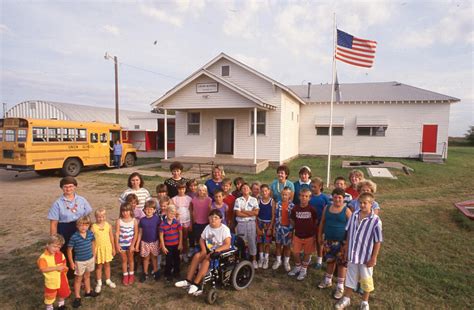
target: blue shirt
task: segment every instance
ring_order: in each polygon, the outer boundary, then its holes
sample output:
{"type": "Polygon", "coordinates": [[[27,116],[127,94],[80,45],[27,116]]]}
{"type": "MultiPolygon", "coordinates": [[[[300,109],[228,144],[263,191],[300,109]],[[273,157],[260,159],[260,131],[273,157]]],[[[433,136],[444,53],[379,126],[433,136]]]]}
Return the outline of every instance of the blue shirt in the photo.
{"type": "Polygon", "coordinates": [[[75,261],[87,261],[93,257],[92,247],[92,243],[95,239],[94,234],[89,230],[87,230],[85,239],[82,237],[78,230],[74,233],[69,241],[68,246],[74,249],[74,257],[75,261]]]}
{"type": "Polygon", "coordinates": [[[270,198],[267,204],[263,203],[262,199],[259,200],[259,208],[258,219],[264,222],[271,222],[272,218],[272,204],[273,200],[274,199],[270,198]]]}
{"type": "Polygon", "coordinates": [[[271,191],[272,191],[273,197],[277,203],[278,202],[281,201],[281,189],[282,191],[284,187],[289,187],[292,192],[296,191],[295,190],[294,185],[291,181],[287,180],[286,179],[285,184],[281,184],[278,179],[275,179],[272,183],[270,187],[271,191]]]}
{"type": "Polygon", "coordinates": [[[208,195],[214,202],[214,191],[217,189],[222,189],[222,181],[220,182],[216,182],[212,179],[208,179],[205,183],[206,186],[208,190],[208,195]]]}
{"type": "Polygon", "coordinates": [[[382,227],[382,223],[379,217],[372,212],[369,216],[359,221],[360,215],[360,210],[353,213],[346,225],[348,244],[348,261],[355,264],[365,264],[370,260],[375,242],[383,242],[382,227]]]}
{"type": "Polygon", "coordinates": [[[122,144],[114,144],[113,149],[113,154],[116,155],[122,155],[122,144]]]}
{"type": "Polygon", "coordinates": [[[160,217],[158,217],[155,213],[152,217],[148,218],[149,217],[144,217],[140,219],[139,226],[142,230],[142,241],[149,243],[154,242],[158,240],[158,232],[161,221],[160,217]]]}
{"type": "Polygon", "coordinates": [[[294,193],[294,197],[293,201],[295,205],[300,205],[299,194],[301,190],[301,189],[305,188],[310,189],[310,185],[311,181],[306,182],[308,183],[301,182],[301,180],[297,180],[299,181],[294,182],[294,189],[295,189],[294,193]]]}
{"type": "Polygon", "coordinates": [[[330,199],[326,194],[322,193],[319,194],[321,195],[312,195],[311,200],[310,198],[309,204],[312,208],[316,210],[318,221],[318,226],[321,220],[324,207],[329,206],[332,204],[330,199]]]}
{"type": "Polygon", "coordinates": [[[48,213],[48,220],[56,220],[60,223],[68,223],[76,221],[81,217],[89,214],[92,212],[92,208],[86,199],[76,194],[75,195],[72,201],[67,200],[64,196],[62,196],[54,202],[48,213]]]}

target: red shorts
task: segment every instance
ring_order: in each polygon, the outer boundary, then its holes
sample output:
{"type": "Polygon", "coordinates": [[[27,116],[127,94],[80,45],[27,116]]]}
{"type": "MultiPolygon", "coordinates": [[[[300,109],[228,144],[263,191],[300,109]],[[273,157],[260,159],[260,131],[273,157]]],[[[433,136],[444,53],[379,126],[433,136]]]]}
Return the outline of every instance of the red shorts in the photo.
{"type": "Polygon", "coordinates": [[[296,253],[301,253],[303,250],[305,254],[310,254],[314,252],[315,248],[315,240],[314,236],[302,239],[304,238],[299,238],[295,235],[293,238],[293,252],[296,253]]]}
{"type": "Polygon", "coordinates": [[[61,281],[60,288],[56,289],[50,289],[46,287],[44,289],[44,303],[47,305],[52,305],[57,297],[61,299],[65,299],[69,296],[71,292],[69,286],[66,275],[64,272],[62,275],[61,273],[61,281]]]}

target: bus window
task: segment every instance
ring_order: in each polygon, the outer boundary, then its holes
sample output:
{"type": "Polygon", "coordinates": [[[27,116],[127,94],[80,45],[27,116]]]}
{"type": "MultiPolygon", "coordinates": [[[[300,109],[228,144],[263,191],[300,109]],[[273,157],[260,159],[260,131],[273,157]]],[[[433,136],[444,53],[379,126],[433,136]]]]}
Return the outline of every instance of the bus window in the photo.
{"type": "Polygon", "coordinates": [[[5,132],[5,141],[8,142],[14,142],[15,140],[15,130],[11,129],[6,129],[5,132]]]}
{"type": "Polygon", "coordinates": [[[76,131],[76,129],[72,128],[64,128],[62,129],[63,135],[63,141],[67,142],[71,142],[75,141],[76,131]]]}
{"type": "Polygon", "coordinates": [[[47,140],[46,132],[46,128],[42,127],[33,127],[33,142],[46,142],[47,140]]]}
{"type": "Polygon", "coordinates": [[[61,133],[59,128],[48,128],[48,136],[49,142],[56,142],[61,141],[61,133]]]}
{"type": "Polygon", "coordinates": [[[0,129],[0,142],[3,141],[3,129],[0,129]]]}
{"type": "Polygon", "coordinates": [[[90,142],[93,143],[97,143],[98,141],[98,134],[96,133],[91,133],[90,136],[90,142]]]}
{"type": "Polygon", "coordinates": [[[18,132],[18,142],[26,142],[27,136],[27,130],[25,129],[19,129],[18,132]]]}
{"type": "Polygon", "coordinates": [[[103,143],[107,143],[107,134],[105,133],[101,133],[100,136],[100,142],[103,143]]]}
{"type": "Polygon", "coordinates": [[[87,130],[85,129],[77,129],[78,134],[76,142],[77,141],[83,142],[87,141],[87,130]]]}

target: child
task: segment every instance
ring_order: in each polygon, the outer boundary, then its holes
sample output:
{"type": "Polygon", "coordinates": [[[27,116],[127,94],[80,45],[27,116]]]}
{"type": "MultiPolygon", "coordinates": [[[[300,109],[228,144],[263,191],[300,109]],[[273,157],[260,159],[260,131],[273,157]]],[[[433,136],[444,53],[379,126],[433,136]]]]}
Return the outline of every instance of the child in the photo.
{"type": "Polygon", "coordinates": [[[197,190],[198,182],[195,180],[197,179],[190,179],[186,184],[187,189],[186,194],[187,195],[191,197],[191,198],[195,198],[197,195],[197,190]]]}
{"type": "MultiPolygon", "coordinates": [[[[310,200],[310,206],[315,209],[317,215],[318,221],[318,229],[320,224],[324,208],[331,205],[330,198],[326,194],[322,193],[324,187],[324,183],[321,178],[316,177],[311,180],[311,186],[312,196],[310,200]]],[[[319,240],[316,240],[316,245],[317,257],[315,267],[317,269],[321,269],[322,265],[322,258],[323,250],[319,243],[319,240]]]]}
{"type": "Polygon", "coordinates": [[[222,215],[222,223],[226,225],[227,225],[226,216],[227,211],[228,209],[228,205],[223,202],[224,196],[222,189],[216,189],[214,193],[214,201],[211,206],[211,210],[216,209],[220,211],[222,215]]]}
{"type": "Polygon", "coordinates": [[[132,215],[132,207],[128,204],[125,203],[121,205],[120,210],[119,218],[116,222],[116,230],[115,243],[116,251],[120,253],[122,264],[123,279],[122,282],[125,285],[133,284],[135,280],[134,273],[134,254],[138,231],[138,222],[132,215]]]}
{"type": "Polygon", "coordinates": [[[261,183],[258,181],[256,181],[251,184],[251,196],[257,199],[258,201],[260,198],[260,189],[261,183]]]}
{"type": "Polygon", "coordinates": [[[345,190],[338,188],[333,190],[332,194],[333,200],[333,204],[324,208],[320,225],[318,238],[320,246],[323,247],[327,264],[326,274],[318,287],[322,289],[327,288],[332,286],[332,276],[335,270],[337,263],[337,272],[338,274],[336,291],[334,295],[334,299],[339,299],[343,296],[344,288],[344,283],[346,272],[347,263],[342,258],[342,251],[345,241],[345,228],[348,220],[352,213],[349,208],[344,205],[344,198],[345,190]],[[324,235],[324,242],[323,239],[323,233],[324,235]]]}
{"type": "Polygon", "coordinates": [[[302,188],[306,188],[310,189],[311,177],[312,177],[311,173],[311,169],[307,166],[304,166],[300,168],[299,173],[299,180],[295,182],[294,183],[295,192],[294,193],[294,201],[293,201],[295,205],[299,205],[299,193],[302,188]]]}
{"type": "Polygon", "coordinates": [[[243,183],[241,187],[242,196],[236,199],[234,208],[234,212],[236,215],[237,229],[237,234],[241,236],[247,243],[249,251],[250,256],[252,257],[252,261],[254,269],[258,269],[258,264],[256,260],[256,254],[257,250],[256,243],[256,224],[255,220],[259,212],[259,205],[257,199],[251,196],[250,195],[250,187],[247,183],[243,183]]]}
{"type": "Polygon", "coordinates": [[[199,244],[200,237],[202,232],[208,224],[208,216],[211,206],[212,201],[210,197],[208,197],[207,187],[203,184],[199,184],[197,188],[197,197],[193,198],[190,205],[191,213],[192,227],[194,239],[195,244],[199,244]]]}
{"type": "Polygon", "coordinates": [[[141,218],[145,216],[143,209],[137,208],[139,201],[137,195],[136,195],[132,193],[128,195],[125,200],[125,203],[130,205],[132,209],[132,213],[134,217],[135,218],[136,218],[138,222],[141,218]]]}
{"type": "Polygon", "coordinates": [[[183,240],[183,252],[182,257],[184,262],[188,262],[188,257],[189,252],[188,243],[188,236],[190,236],[190,232],[192,231],[191,224],[190,206],[192,199],[190,196],[186,195],[186,186],[184,183],[180,183],[177,185],[178,195],[172,198],[173,203],[177,209],[177,213],[179,214],[178,219],[182,226],[183,240]]]}
{"type": "MultiPolygon", "coordinates": [[[[338,177],[336,177],[334,183],[334,188],[340,188],[344,190],[345,190],[346,186],[346,181],[344,177],[340,176],[338,177]]],[[[349,193],[345,192],[344,199],[344,204],[349,207],[349,203],[352,201],[352,197],[349,193]]],[[[331,195],[330,199],[331,205],[332,203],[332,197],[331,195]]]]}
{"type": "Polygon", "coordinates": [[[75,298],[73,302],[73,308],[77,308],[81,306],[81,297],[80,292],[82,279],[84,279],[85,297],[95,297],[99,295],[96,292],[91,290],[90,279],[90,273],[94,271],[95,267],[94,252],[95,254],[95,241],[94,234],[89,229],[91,222],[90,218],[87,216],[82,216],[76,223],[77,231],[72,236],[68,244],[67,254],[70,266],[75,271],[74,290],[75,298]],[[73,249],[74,251],[74,257],[73,254],[73,249]]]}
{"type": "Polygon", "coordinates": [[[291,213],[291,220],[294,228],[293,241],[293,255],[295,262],[295,267],[287,274],[290,276],[297,276],[297,280],[303,280],[306,276],[307,272],[307,268],[310,262],[311,255],[314,251],[315,238],[317,221],[316,212],[314,209],[309,206],[309,202],[311,195],[310,189],[304,188],[300,192],[300,205],[294,207],[291,213]],[[304,252],[303,261],[301,264],[301,252],[304,252]]]}
{"type": "Polygon", "coordinates": [[[283,188],[287,187],[289,188],[291,192],[290,201],[292,201],[294,196],[294,184],[290,181],[288,179],[290,172],[288,166],[284,165],[280,165],[277,169],[277,177],[272,183],[270,187],[273,194],[273,199],[277,202],[281,200],[281,192],[283,188]]]}
{"type": "Polygon", "coordinates": [[[157,208],[156,210],[159,215],[161,212],[161,207],[160,202],[161,198],[169,196],[168,195],[167,186],[164,184],[158,184],[156,187],[156,196],[157,208]]]}
{"type": "Polygon", "coordinates": [[[241,197],[242,196],[241,189],[242,184],[246,183],[242,177],[236,177],[233,182],[236,189],[232,192],[232,195],[237,198],[241,197]]]}
{"type": "MultiPolygon", "coordinates": [[[[375,195],[377,188],[377,186],[373,181],[369,180],[363,180],[358,183],[357,188],[359,195],[366,192],[371,193],[375,195]]],[[[350,207],[352,212],[354,212],[360,209],[360,203],[358,199],[354,199],[349,203],[349,207],[350,207]]],[[[380,208],[379,204],[375,201],[373,201],[372,208],[372,209],[376,215],[379,215],[380,208]]]]}
{"type": "Polygon", "coordinates": [[[166,211],[166,219],[160,225],[160,234],[159,232],[161,248],[166,257],[165,276],[168,282],[172,280],[172,271],[175,278],[179,278],[180,270],[180,252],[182,249],[182,228],[180,223],[176,218],[176,209],[174,205],[170,205],[166,211]]]}
{"type": "Polygon", "coordinates": [[[260,259],[259,258],[258,266],[259,268],[268,269],[270,248],[273,232],[273,228],[275,216],[275,208],[274,201],[271,197],[271,192],[269,186],[266,184],[262,184],[260,190],[262,197],[259,201],[259,211],[257,219],[257,225],[258,247],[260,259]]]}
{"type": "Polygon", "coordinates": [[[156,212],[159,217],[160,217],[161,221],[164,221],[166,217],[166,211],[169,206],[172,202],[172,201],[167,195],[163,195],[165,196],[160,197],[159,201],[158,201],[160,209],[156,212]]]}
{"type": "Polygon", "coordinates": [[[357,189],[357,186],[359,182],[364,180],[364,174],[361,170],[355,169],[349,173],[349,177],[350,185],[346,188],[345,189],[346,193],[350,194],[351,195],[353,199],[357,199],[360,193],[357,189]]]}
{"type": "Polygon", "coordinates": [[[117,139],[114,144],[112,149],[113,153],[113,159],[114,165],[116,168],[120,168],[121,166],[122,149],[123,149],[119,139],[117,139]]]}
{"type": "Polygon", "coordinates": [[[381,245],[383,241],[382,230],[382,223],[379,217],[373,212],[372,207],[374,196],[370,193],[363,193],[359,196],[360,206],[360,210],[353,213],[346,226],[346,243],[344,247],[344,255],[348,262],[347,277],[345,285],[346,289],[344,293],[344,297],[337,302],[335,306],[336,309],[343,309],[349,306],[352,293],[357,287],[359,281],[364,292],[362,299],[361,309],[369,309],[368,301],[370,293],[374,290],[373,279],[373,268],[376,264],[381,245]]]}
{"type": "Polygon", "coordinates": [[[47,310],[53,310],[53,305],[57,296],[58,299],[58,310],[66,309],[65,306],[65,300],[70,294],[69,284],[67,278],[67,270],[68,270],[65,257],[60,250],[64,243],[64,238],[58,234],[52,234],[49,238],[46,244],[45,250],[41,256],[37,259],[37,264],[45,279],[44,300],[47,310]]]}
{"type": "Polygon", "coordinates": [[[235,220],[234,216],[233,207],[235,203],[236,197],[231,193],[232,183],[231,179],[227,178],[224,178],[222,182],[222,188],[224,196],[223,202],[228,206],[228,208],[227,213],[225,217],[227,222],[227,225],[231,231],[231,232],[235,232],[235,220]]]}
{"type": "Polygon", "coordinates": [[[113,289],[117,285],[111,281],[111,276],[110,263],[113,259],[116,253],[114,245],[114,238],[111,225],[106,220],[106,212],[105,208],[101,207],[95,211],[96,223],[92,224],[91,231],[93,232],[96,243],[95,255],[96,263],[96,280],[97,282],[95,290],[96,293],[100,293],[102,286],[102,269],[105,269],[106,285],[113,289]]]}
{"type": "Polygon", "coordinates": [[[277,270],[282,264],[281,260],[282,250],[284,257],[284,267],[286,272],[290,272],[291,268],[289,261],[291,250],[291,246],[293,227],[290,221],[290,217],[294,204],[290,200],[291,194],[291,190],[286,186],[281,192],[282,200],[275,203],[275,228],[274,232],[276,244],[276,260],[272,267],[273,270],[277,270]]]}
{"type": "Polygon", "coordinates": [[[158,228],[160,224],[160,218],[156,214],[156,200],[148,200],[145,204],[144,212],[145,216],[140,220],[139,225],[137,243],[140,247],[140,255],[143,260],[143,273],[140,277],[140,282],[143,283],[148,279],[148,274],[150,259],[151,259],[154,280],[158,282],[160,275],[158,269],[157,259],[159,247],[158,238],[158,228]]]}

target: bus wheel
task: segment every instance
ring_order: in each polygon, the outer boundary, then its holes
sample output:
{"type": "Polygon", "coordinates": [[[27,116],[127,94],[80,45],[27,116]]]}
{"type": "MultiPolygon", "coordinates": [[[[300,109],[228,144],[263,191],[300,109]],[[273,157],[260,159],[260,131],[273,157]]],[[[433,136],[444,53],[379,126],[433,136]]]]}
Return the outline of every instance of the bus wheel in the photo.
{"type": "Polygon", "coordinates": [[[128,153],[125,158],[124,166],[126,167],[130,167],[134,166],[135,162],[135,158],[133,154],[128,153]]]}
{"type": "Polygon", "coordinates": [[[82,167],[81,163],[78,159],[74,158],[70,158],[66,160],[61,171],[62,171],[63,176],[73,176],[73,177],[77,176],[80,172],[82,167]]]}

